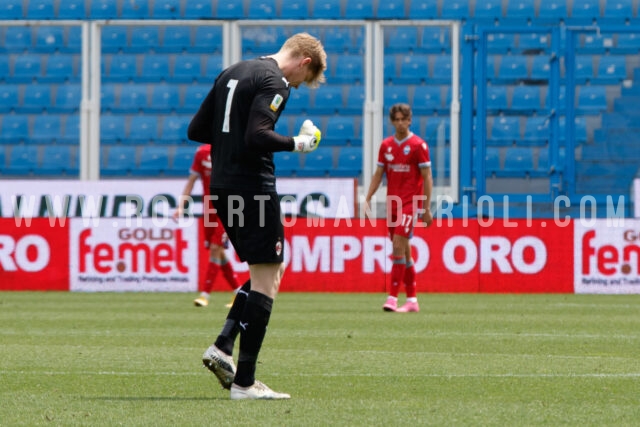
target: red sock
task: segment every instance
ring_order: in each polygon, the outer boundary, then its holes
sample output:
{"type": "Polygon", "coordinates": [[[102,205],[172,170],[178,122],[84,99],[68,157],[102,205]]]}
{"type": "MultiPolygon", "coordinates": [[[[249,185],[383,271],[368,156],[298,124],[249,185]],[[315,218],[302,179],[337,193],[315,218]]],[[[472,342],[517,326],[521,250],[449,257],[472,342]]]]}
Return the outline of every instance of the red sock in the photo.
{"type": "Polygon", "coordinates": [[[210,261],[208,265],[207,271],[202,285],[201,290],[205,292],[210,293],[212,290],[214,282],[220,268],[220,264],[214,261],[210,261]]]}
{"type": "Polygon", "coordinates": [[[406,267],[404,273],[404,281],[403,279],[405,285],[406,293],[407,298],[415,298],[417,294],[416,295],[415,269],[413,263],[406,267]]]}
{"type": "Polygon", "coordinates": [[[393,263],[391,273],[391,287],[389,295],[397,298],[399,291],[400,284],[404,275],[405,271],[405,262],[404,257],[392,257],[392,261],[393,263]]]}
{"type": "Polygon", "coordinates": [[[227,261],[227,262],[221,265],[220,267],[226,280],[232,289],[232,290],[236,290],[239,286],[238,282],[237,281],[237,276],[231,265],[231,263],[227,261]]]}

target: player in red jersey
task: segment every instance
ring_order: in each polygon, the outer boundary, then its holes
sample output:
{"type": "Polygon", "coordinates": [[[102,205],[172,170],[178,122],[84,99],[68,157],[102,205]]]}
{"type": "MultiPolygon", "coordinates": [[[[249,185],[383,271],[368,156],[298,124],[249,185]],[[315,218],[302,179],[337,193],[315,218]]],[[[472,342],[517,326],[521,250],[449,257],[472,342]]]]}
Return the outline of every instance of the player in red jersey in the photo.
{"type": "Polygon", "coordinates": [[[424,140],[410,131],[412,112],[409,105],[401,103],[391,106],[389,116],[396,133],[384,139],[379,150],[377,166],[372,178],[365,200],[365,212],[369,212],[369,206],[371,199],[381,184],[384,173],[387,177],[387,218],[390,238],[393,244],[391,280],[391,290],[383,307],[384,311],[410,312],[419,312],[416,290],[415,271],[412,258],[410,241],[416,221],[420,219],[429,227],[433,221],[430,205],[432,184],[431,164],[428,145],[424,140]],[[397,307],[398,295],[401,281],[405,284],[407,300],[403,307],[397,307]]]}
{"type": "MultiPolygon", "coordinates": [[[[208,202],[203,202],[204,210],[204,246],[209,249],[209,262],[206,274],[202,279],[199,287],[201,291],[200,296],[194,300],[194,305],[201,307],[208,306],[210,294],[217,275],[221,270],[229,285],[236,293],[240,287],[234,269],[226,256],[225,251],[229,244],[226,233],[217,215],[208,202]]],[[[183,215],[185,203],[190,196],[196,181],[201,178],[204,196],[208,196],[210,183],[212,162],[210,154],[211,146],[202,144],[197,150],[190,170],[190,174],[173,217],[177,219],[183,215]]]]}

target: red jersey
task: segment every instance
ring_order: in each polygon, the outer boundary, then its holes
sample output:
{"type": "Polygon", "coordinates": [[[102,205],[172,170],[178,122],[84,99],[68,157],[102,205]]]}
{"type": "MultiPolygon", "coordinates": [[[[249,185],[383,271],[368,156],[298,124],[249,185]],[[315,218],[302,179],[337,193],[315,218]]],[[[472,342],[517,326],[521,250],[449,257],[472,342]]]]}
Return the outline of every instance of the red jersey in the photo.
{"type": "MultiPolygon", "coordinates": [[[[394,136],[386,137],[379,148],[378,165],[384,168],[387,179],[387,197],[394,196],[401,198],[403,206],[412,205],[414,196],[424,196],[424,185],[420,169],[431,166],[430,156],[427,143],[420,137],[412,133],[403,141],[397,141],[394,136]]],[[[416,207],[422,207],[422,201],[416,207]]]]}
{"type": "Polygon", "coordinates": [[[210,144],[202,144],[197,150],[192,164],[190,170],[191,173],[195,173],[199,175],[202,182],[203,190],[203,195],[210,195],[210,183],[212,167],[211,154],[210,156],[211,148],[210,144]]]}

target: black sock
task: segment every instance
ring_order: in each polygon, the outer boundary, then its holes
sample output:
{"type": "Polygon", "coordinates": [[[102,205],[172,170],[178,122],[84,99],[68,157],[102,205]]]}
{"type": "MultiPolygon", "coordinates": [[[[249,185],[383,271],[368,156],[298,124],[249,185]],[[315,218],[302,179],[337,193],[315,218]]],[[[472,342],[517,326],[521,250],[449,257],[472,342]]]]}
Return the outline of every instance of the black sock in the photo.
{"type": "Polygon", "coordinates": [[[220,334],[215,341],[215,345],[226,354],[231,355],[234,347],[235,341],[240,330],[238,324],[244,309],[251,286],[251,282],[249,279],[237,292],[232,306],[230,309],[222,330],[220,334]]]}
{"type": "Polygon", "coordinates": [[[251,290],[247,299],[241,321],[239,322],[240,330],[240,349],[236,375],[234,382],[238,385],[244,387],[252,385],[255,380],[255,372],[257,359],[265,336],[267,327],[270,317],[273,303],[273,299],[265,295],[251,290]]]}

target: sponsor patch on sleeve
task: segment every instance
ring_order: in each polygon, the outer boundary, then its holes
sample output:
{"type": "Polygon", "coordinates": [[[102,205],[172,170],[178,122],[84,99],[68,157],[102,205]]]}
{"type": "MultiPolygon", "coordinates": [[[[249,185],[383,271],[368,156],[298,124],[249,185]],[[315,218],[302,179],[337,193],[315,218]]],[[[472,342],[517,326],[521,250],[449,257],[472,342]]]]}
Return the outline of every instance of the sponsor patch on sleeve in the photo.
{"type": "Polygon", "coordinates": [[[273,99],[270,105],[270,109],[275,112],[276,111],[277,111],[282,103],[283,99],[283,98],[280,94],[276,94],[273,99]]]}

